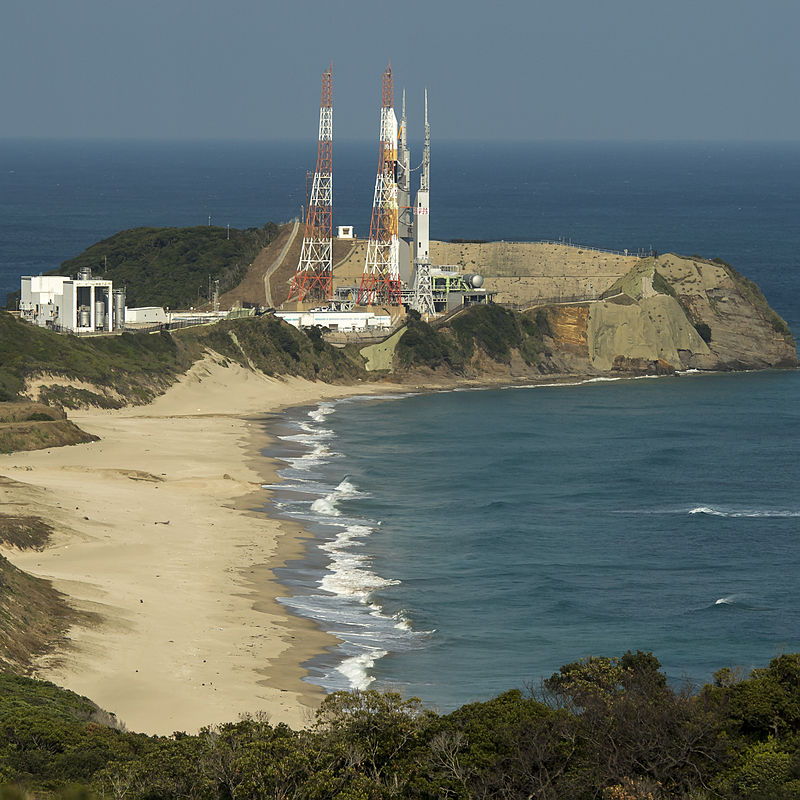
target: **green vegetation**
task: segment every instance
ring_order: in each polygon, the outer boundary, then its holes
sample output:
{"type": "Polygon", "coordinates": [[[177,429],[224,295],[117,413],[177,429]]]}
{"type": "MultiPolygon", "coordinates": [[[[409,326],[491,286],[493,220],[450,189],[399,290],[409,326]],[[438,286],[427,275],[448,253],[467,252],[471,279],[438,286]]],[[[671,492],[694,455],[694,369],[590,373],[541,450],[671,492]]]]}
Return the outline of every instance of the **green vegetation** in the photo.
{"type": "Polygon", "coordinates": [[[353,348],[336,349],[324,341],[319,330],[303,332],[270,315],[224,321],[219,324],[151,334],[126,332],[120,335],[82,338],[60,334],[19,321],[6,312],[0,312],[0,401],[17,400],[27,378],[50,375],[85,385],[63,385],[63,380],[43,385],[38,399],[68,408],[93,405],[112,409],[125,404],[147,402],[166,388],[209,348],[230,360],[258,369],[270,375],[294,375],[327,381],[350,380],[364,377],[363,360],[353,348]]]}
{"type": "Polygon", "coordinates": [[[654,269],[652,284],[654,290],[660,294],[665,294],[677,299],[677,295],[673,286],[661,273],[654,269]]]}
{"type": "MultiPolygon", "coordinates": [[[[183,371],[186,365],[180,362],[176,345],[169,334],[126,333],[116,336],[81,338],[60,334],[19,321],[6,312],[0,312],[0,402],[18,399],[26,378],[36,375],[49,374],[84,381],[102,389],[104,393],[87,392],[81,399],[99,405],[107,405],[108,398],[117,396],[132,402],[146,402],[169,384],[176,374],[183,371]]],[[[58,401],[59,389],[54,389],[48,398],[49,402],[58,401]]],[[[64,389],[64,405],[71,408],[70,393],[64,389]]]]}
{"type": "Polygon", "coordinates": [[[475,357],[483,356],[501,364],[509,364],[516,350],[529,365],[537,363],[543,350],[542,336],[550,332],[545,318],[538,314],[531,315],[515,313],[498,305],[475,305],[466,309],[449,320],[434,327],[420,320],[419,315],[409,314],[406,332],[398,342],[395,352],[395,364],[403,370],[425,367],[433,369],[444,368],[462,375],[475,357]]]}
{"type": "MultiPolygon", "coordinates": [[[[14,515],[2,513],[0,517],[0,543],[20,549],[31,549],[42,550],[47,543],[53,530],[51,525],[39,517],[31,515],[14,515]]],[[[4,480],[0,478],[0,486],[4,480]]]]}
{"type": "MultiPolygon", "coordinates": [[[[85,433],[67,419],[63,410],[39,403],[19,402],[20,403],[0,402],[0,453],[8,453],[23,450],[41,449],[53,446],[76,444],[96,440],[95,436],[85,433]]],[[[2,538],[2,525],[0,525],[0,538],[2,538]]]]}
{"type": "Polygon", "coordinates": [[[64,262],[54,274],[74,276],[80,267],[91,267],[95,276],[100,274],[120,288],[126,287],[128,306],[164,306],[175,308],[194,306],[209,300],[208,277],[220,280],[220,292],[225,292],[239,284],[256,255],[278,235],[279,227],[273,223],[268,223],[261,228],[229,229],[213,226],[202,226],[187,228],[161,228],[143,227],[123,231],[91,246],[79,256],[64,262]]]}
{"type": "Polygon", "coordinates": [[[693,324],[698,333],[703,340],[707,344],[711,342],[712,336],[710,327],[706,323],[697,321],[699,322],[693,322],[693,324]]]}
{"type": "Polygon", "coordinates": [[[298,731],[258,716],[204,729],[196,736],[149,737],[132,733],[89,700],[47,684],[0,673],[0,782],[43,796],[178,800],[253,800],[264,798],[379,800],[386,798],[478,798],[604,800],[713,800],[782,800],[800,796],[800,655],[782,655],[744,680],[725,669],[716,673],[714,683],[697,690],[670,687],[651,653],[628,652],[618,658],[589,658],[565,666],[536,689],[509,691],[488,701],[472,703],[443,716],[423,707],[418,699],[373,691],[337,692],[324,699],[310,728],[298,731]]]}
{"type": "MultiPolygon", "coordinates": [[[[5,670],[23,671],[28,669],[34,656],[44,652],[64,633],[71,623],[77,620],[79,615],[67,606],[62,595],[53,588],[49,582],[32,576],[18,569],[0,555],[0,674],[5,670]]],[[[0,777],[4,770],[0,764],[0,777]]],[[[1,526],[6,529],[6,519],[1,526]]],[[[12,528],[13,521],[7,526],[12,528]]],[[[0,743],[3,737],[0,731],[0,743]]]]}
{"type": "Polygon", "coordinates": [[[742,275],[729,264],[720,258],[715,258],[710,261],[722,267],[732,280],[743,297],[764,316],[776,332],[792,340],[792,335],[788,325],[770,306],[757,284],[742,275]]]}
{"type": "Polygon", "coordinates": [[[329,382],[355,380],[366,376],[362,360],[356,348],[336,348],[324,341],[319,328],[302,331],[271,315],[223,321],[213,326],[178,331],[175,335],[182,349],[193,349],[195,353],[207,347],[233,361],[259,370],[268,375],[290,375],[329,382]]]}

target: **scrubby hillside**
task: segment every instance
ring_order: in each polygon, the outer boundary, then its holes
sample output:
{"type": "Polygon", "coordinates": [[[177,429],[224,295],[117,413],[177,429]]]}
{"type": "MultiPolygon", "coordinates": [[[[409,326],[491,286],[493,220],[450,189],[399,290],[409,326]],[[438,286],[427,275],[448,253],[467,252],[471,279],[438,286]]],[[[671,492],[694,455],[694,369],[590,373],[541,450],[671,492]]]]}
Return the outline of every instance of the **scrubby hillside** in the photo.
{"type": "Polygon", "coordinates": [[[145,402],[160,392],[188,367],[190,361],[183,358],[171,336],[167,334],[125,333],[119,336],[79,338],[60,334],[22,322],[6,312],[0,312],[0,402],[21,399],[28,383],[37,379],[39,384],[32,399],[47,402],[58,402],[67,407],[90,405],[117,407],[128,402],[145,402]],[[72,382],[63,386],[65,380],[72,382]]]}
{"type": "Polygon", "coordinates": [[[471,798],[569,798],[573,800],[713,800],[788,800],[800,794],[800,655],[782,655],[746,678],[724,668],[715,674],[713,683],[699,689],[671,687],[653,654],[629,651],[618,657],[593,657],[569,664],[529,692],[514,688],[488,701],[471,703],[443,716],[425,708],[418,699],[374,691],[337,692],[325,698],[307,729],[295,730],[257,715],[202,730],[198,734],[149,737],[121,730],[116,720],[87,699],[49,684],[0,674],[0,780],[45,797],[127,798],[134,800],[304,798],[308,800],[402,798],[467,800],[471,798]]]}
{"type": "Polygon", "coordinates": [[[147,402],[167,388],[209,349],[246,367],[257,369],[268,375],[293,375],[332,382],[355,380],[365,376],[362,358],[353,349],[337,349],[325,342],[318,328],[303,332],[272,316],[223,321],[219,324],[151,334],[126,332],[120,335],[82,338],[63,335],[19,321],[6,312],[0,312],[0,402],[27,399],[70,408],[89,406],[112,408],[147,402]]]}
{"type": "Polygon", "coordinates": [[[636,261],[633,267],[610,286],[598,301],[543,305],[518,314],[497,306],[474,306],[445,321],[431,326],[412,316],[404,334],[395,338],[393,356],[369,346],[362,351],[369,363],[385,368],[390,362],[395,372],[404,375],[426,371],[478,380],[495,375],[514,377],[539,374],[596,375],[609,373],[664,374],[686,369],[721,370],[792,368],[797,366],[795,343],[787,324],[768,305],[757,286],[724,263],[669,255],[636,261]]]}
{"type": "Polygon", "coordinates": [[[74,276],[80,267],[90,267],[94,274],[113,281],[116,287],[127,289],[128,306],[164,306],[180,309],[209,301],[209,277],[220,280],[220,292],[225,292],[237,286],[260,251],[279,235],[279,227],[271,222],[261,228],[230,229],[214,226],[203,226],[184,228],[134,228],[120,232],[93,245],[76,257],[63,262],[55,274],[74,276]]]}

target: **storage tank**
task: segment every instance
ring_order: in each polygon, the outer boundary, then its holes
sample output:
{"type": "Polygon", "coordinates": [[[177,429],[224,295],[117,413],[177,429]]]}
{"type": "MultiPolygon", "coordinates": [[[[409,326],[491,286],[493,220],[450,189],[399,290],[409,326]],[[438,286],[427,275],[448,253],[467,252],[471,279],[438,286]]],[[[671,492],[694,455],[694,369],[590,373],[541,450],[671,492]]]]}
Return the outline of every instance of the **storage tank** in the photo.
{"type": "Polygon", "coordinates": [[[125,326],[125,315],[126,293],[125,289],[115,289],[113,292],[113,326],[114,330],[122,330],[125,326]]]}
{"type": "Polygon", "coordinates": [[[482,287],[484,282],[483,276],[476,274],[464,274],[462,278],[465,284],[473,288],[478,289],[482,287]]]}
{"type": "Polygon", "coordinates": [[[78,280],[90,280],[92,276],[92,272],[90,267],[81,267],[78,271],[78,280]]]}
{"type": "Polygon", "coordinates": [[[106,311],[105,302],[102,300],[95,300],[95,329],[102,329],[105,327],[106,311]]]}
{"type": "Polygon", "coordinates": [[[91,312],[90,307],[86,305],[81,305],[78,310],[78,327],[89,327],[91,324],[91,312]]]}

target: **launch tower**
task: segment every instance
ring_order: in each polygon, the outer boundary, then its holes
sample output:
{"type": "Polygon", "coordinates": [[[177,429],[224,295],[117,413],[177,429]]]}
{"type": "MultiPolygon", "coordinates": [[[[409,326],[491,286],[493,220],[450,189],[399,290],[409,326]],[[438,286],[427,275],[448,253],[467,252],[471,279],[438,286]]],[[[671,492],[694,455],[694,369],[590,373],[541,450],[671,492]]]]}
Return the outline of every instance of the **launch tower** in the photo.
{"type": "Polygon", "coordinates": [[[398,127],[393,105],[393,78],[390,66],[383,74],[379,142],[379,156],[368,245],[364,270],[358,294],[359,305],[371,305],[377,303],[400,305],[401,299],[399,268],[398,216],[398,127]]]}
{"type": "Polygon", "coordinates": [[[332,297],[332,114],[333,113],[332,63],[327,72],[323,73],[322,78],[317,161],[312,184],[311,194],[306,215],[302,250],[294,278],[290,289],[289,298],[301,301],[307,299],[326,300],[332,297]]]}

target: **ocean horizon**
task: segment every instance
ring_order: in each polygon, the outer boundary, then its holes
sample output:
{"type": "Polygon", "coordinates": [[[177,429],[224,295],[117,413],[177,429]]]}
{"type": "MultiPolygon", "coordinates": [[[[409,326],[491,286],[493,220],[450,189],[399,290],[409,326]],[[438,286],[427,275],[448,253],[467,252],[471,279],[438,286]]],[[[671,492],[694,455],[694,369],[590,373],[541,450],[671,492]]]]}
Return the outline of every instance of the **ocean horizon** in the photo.
{"type": "MultiPolygon", "coordinates": [[[[798,650],[798,547],[798,372],[790,371],[616,381],[343,400],[290,410],[268,425],[276,444],[267,454],[282,459],[282,485],[264,490],[263,511],[296,519],[309,533],[306,555],[279,572],[286,607],[337,634],[343,643],[309,662],[310,680],[326,688],[400,687],[443,709],[542,679],[565,663],[590,655],[619,655],[627,649],[652,650],[672,680],[708,681],[716,668],[762,666],[780,652],[798,650]]],[[[430,234],[437,239],[562,240],[616,250],[644,248],[722,258],[759,286],[796,334],[800,327],[800,145],[796,143],[531,143],[523,145],[436,142],[434,129],[430,234]]],[[[49,271],[99,239],[132,226],[220,224],[243,228],[292,219],[304,201],[306,169],[312,168],[317,144],[0,142],[0,295],[18,288],[20,275],[49,271]]],[[[371,205],[377,147],[367,144],[334,145],[334,224],[353,224],[365,236],[371,205]]]]}

